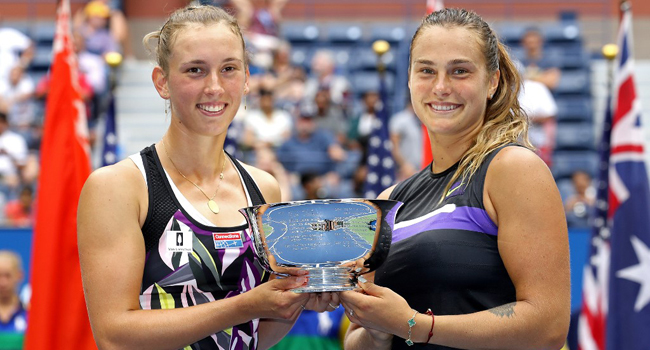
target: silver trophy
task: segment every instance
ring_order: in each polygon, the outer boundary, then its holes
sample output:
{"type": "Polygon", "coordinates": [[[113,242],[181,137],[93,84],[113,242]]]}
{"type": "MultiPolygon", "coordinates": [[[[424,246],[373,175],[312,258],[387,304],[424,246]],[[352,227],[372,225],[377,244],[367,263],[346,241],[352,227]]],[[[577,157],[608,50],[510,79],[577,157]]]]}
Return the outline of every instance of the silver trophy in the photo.
{"type": "Polygon", "coordinates": [[[351,290],[355,288],[356,275],[376,270],[388,256],[396,213],[402,203],[397,201],[372,199],[324,199],[266,204],[246,208],[239,210],[246,218],[250,226],[256,251],[262,265],[267,271],[280,275],[289,267],[297,267],[309,271],[309,281],[307,285],[293,291],[298,292],[318,292],[351,290]]]}

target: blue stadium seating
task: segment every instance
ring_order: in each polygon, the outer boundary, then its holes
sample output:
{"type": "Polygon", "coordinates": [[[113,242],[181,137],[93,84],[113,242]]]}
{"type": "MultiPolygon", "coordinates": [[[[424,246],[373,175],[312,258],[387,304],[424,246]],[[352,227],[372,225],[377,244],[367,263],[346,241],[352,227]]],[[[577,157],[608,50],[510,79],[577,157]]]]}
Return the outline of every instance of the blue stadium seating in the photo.
{"type": "MultiPolygon", "coordinates": [[[[351,74],[350,80],[354,93],[359,96],[366,92],[371,91],[379,91],[379,75],[377,72],[365,71],[359,71],[351,74]]],[[[394,91],[395,83],[394,85],[395,78],[393,74],[389,72],[385,72],[385,80],[388,94],[392,94],[394,91]]]]}
{"type": "Polygon", "coordinates": [[[553,91],[556,95],[567,94],[577,94],[590,95],[590,80],[589,71],[585,69],[577,69],[575,70],[562,70],[562,75],[559,82],[558,86],[553,91]]]}
{"type": "MultiPolygon", "coordinates": [[[[350,68],[353,70],[364,70],[377,71],[378,57],[371,47],[362,47],[352,51],[352,59],[350,63],[350,68]]],[[[394,72],[396,69],[396,51],[391,49],[380,58],[386,69],[394,72]]]]}
{"type": "Polygon", "coordinates": [[[281,27],[281,35],[285,40],[289,41],[292,45],[298,43],[315,43],[319,40],[320,36],[320,29],[316,26],[312,24],[306,23],[292,23],[284,23],[281,27]]]}
{"type": "Polygon", "coordinates": [[[376,40],[384,40],[388,42],[392,45],[396,45],[401,43],[405,40],[408,40],[406,29],[403,26],[399,25],[379,24],[381,25],[373,25],[370,30],[370,39],[373,43],[376,40]]]}
{"type": "Polygon", "coordinates": [[[593,111],[591,97],[589,96],[560,96],[556,96],[556,102],[558,109],[557,119],[559,123],[568,121],[579,122],[587,122],[591,123],[593,120],[593,111]]]}
{"type": "Polygon", "coordinates": [[[352,45],[357,43],[362,40],[363,32],[362,28],[357,24],[333,23],[327,26],[327,40],[331,43],[352,45]]]}
{"type": "Polygon", "coordinates": [[[558,123],[556,137],[556,144],[555,151],[570,150],[595,150],[595,140],[593,123],[583,122],[576,123],[570,122],[566,122],[562,123],[558,123]]]}
{"type": "Polygon", "coordinates": [[[592,178],[596,176],[599,161],[597,152],[593,151],[558,151],[553,156],[552,173],[556,180],[570,177],[576,170],[583,170],[590,174],[592,178]]]}

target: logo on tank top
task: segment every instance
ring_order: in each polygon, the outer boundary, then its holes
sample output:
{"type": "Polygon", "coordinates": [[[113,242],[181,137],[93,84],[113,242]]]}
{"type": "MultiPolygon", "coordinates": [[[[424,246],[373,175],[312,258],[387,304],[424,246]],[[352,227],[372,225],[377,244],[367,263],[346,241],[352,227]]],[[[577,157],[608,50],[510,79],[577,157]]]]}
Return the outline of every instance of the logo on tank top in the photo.
{"type": "Polygon", "coordinates": [[[166,236],[167,250],[169,252],[192,252],[192,245],[193,235],[191,230],[170,230],[166,232],[167,238],[166,236]]]}
{"type": "Polygon", "coordinates": [[[463,183],[460,181],[458,181],[452,185],[448,191],[445,196],[445,199],[456,196],[463,195],[467,186],[463,183]]]}
{"type": "Polygon", "coordinates": [[[213,233],[213,238],[215,249],[238,248],[243,247],[243,242],[241,236],[241,232],[229,232],[227,233],[213,233]]]}

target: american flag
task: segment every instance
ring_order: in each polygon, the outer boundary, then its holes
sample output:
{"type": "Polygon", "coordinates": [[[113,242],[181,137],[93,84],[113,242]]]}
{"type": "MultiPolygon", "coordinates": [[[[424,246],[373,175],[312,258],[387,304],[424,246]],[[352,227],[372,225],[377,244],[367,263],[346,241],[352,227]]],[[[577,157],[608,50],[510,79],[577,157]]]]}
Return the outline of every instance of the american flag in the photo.
{"type": "Polygon", "coordinates": [[[111,165],[117,162],[117,138],[115,118],[115,103],[112,91],[110,94],[108,110],[105,116],[105,125],[103,138],[102,159],[102,166],[111,165]]]}
{"type": "Polygon", "coordinates": [[[389,116],[386,84],[382,73],[380,73],[380,85],[379,92],[382,103],[382,109],[376,113],[376,119],[368,143],[367,163],[368,173],[364,187],[364,194],[365,198],[375,198],[385,189],[394,184],[395,180],[395,163],[392,157],[392,144],[390,140],[388,127],[389,123],[389,116]]]}
{"type": "Polygon", "coordinates": [[[648,349],[650,342],[650,193],[644,160],[643,131],[641,123],[641,107],[634,81],[634,61],[632,53],[632,17],[629,3],[622,3],[623,12],[618,36],[619,52],[616,58],[613,86],[613,97],[609,104],[600,148],[602,160],[595,224],[592,241],[592,256],[585,269],[583,283],[583,307],[578,326],[578,341],[580,350],[609,350],[618,349],[635,350],[648,349]]]}

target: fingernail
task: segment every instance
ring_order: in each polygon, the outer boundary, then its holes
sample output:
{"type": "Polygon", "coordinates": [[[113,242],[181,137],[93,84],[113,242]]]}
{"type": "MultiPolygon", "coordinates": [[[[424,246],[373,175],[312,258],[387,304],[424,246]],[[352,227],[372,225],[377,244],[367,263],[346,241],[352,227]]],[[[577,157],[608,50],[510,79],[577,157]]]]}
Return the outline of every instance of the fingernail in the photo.
{"type": "Polygon", "coordinates": [[[296,280],[298,283],[303,284],[307,281],[307,278],[303,276],[299,276],[301,277],[297,277],[296,280]]]}
{"type": "Polygon", "coordinates": [[[358,279],[359,282],[363,283],[367,283],[367,279],[366,281],[365,277],[361,276],[359,276],[358,279]]]}
{"type": "Polygon", "coordinates": [[[355,272],[361,272],[362,268],[361,267],[357,267],[355,270],[355,272]]]}

